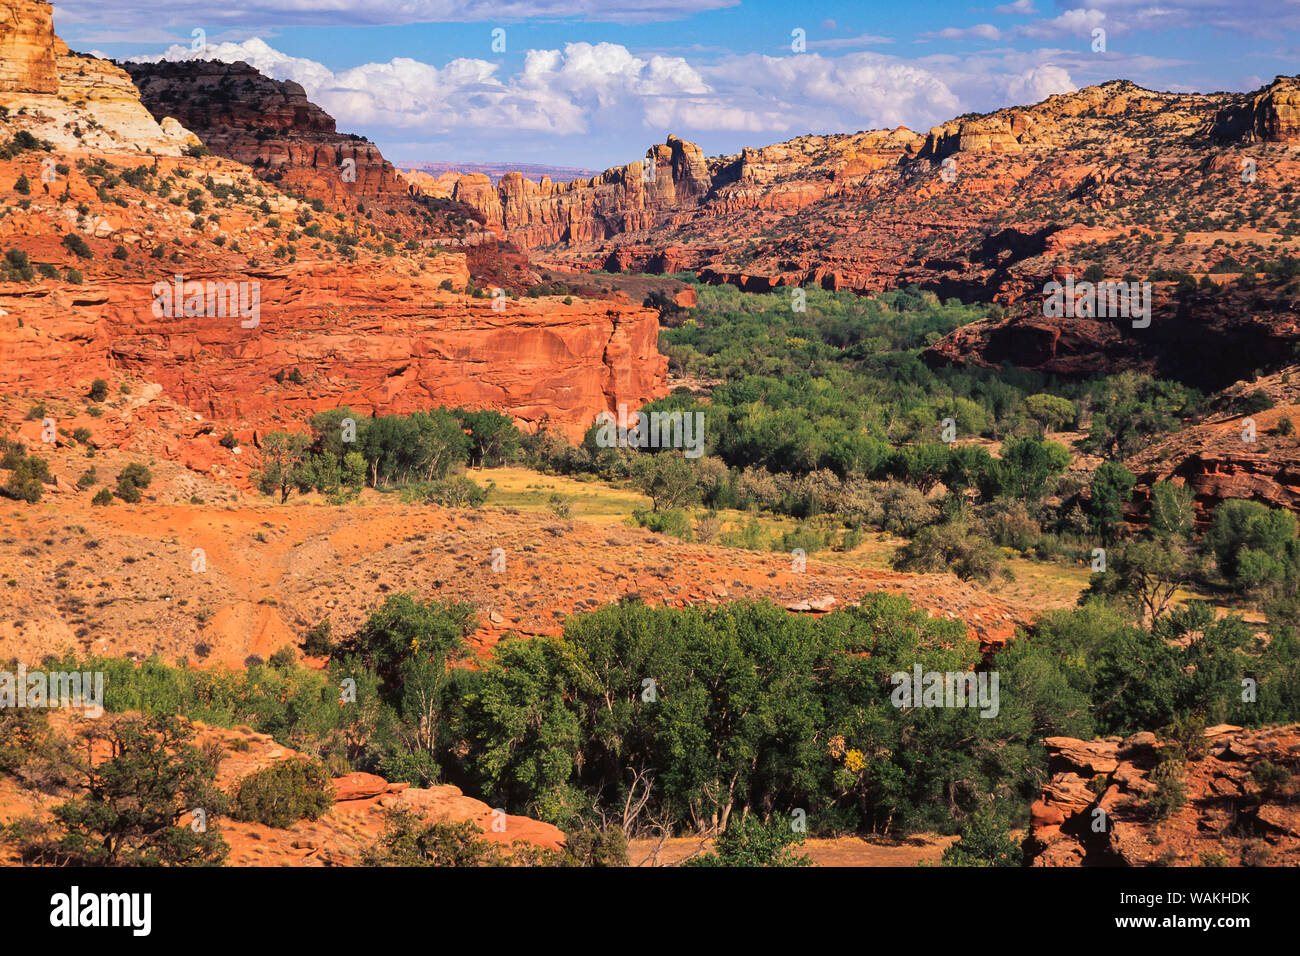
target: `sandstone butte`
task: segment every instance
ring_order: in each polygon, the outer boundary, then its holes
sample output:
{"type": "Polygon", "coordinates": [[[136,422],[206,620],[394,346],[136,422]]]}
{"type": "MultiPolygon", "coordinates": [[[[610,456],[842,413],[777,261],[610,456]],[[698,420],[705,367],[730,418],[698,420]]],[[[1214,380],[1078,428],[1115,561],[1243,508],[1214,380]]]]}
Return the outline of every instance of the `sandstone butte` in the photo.
{"type": "MultiPolygon", "coordinates": [[[[245,208],[230,206],[196,233],[191,212],[119,182],[113,203],[106,203],[78,160],[147,166],[259,195],[287,222],[314,214],[309,204],[254,178],[249,167],[217,159],[189,159],[179,155],[197,139],[170,115],[158,122],[141,104],[129,75],[107,61],[71,55],[54,34],[49,5],[31,0],[0,0],[0,48],[5,51],[0,103],[10,108],[0,125],[6,139],[22,129],[49,141],[69,171],[51,183],[42,180],[44,152],[30,151],[0,166],[0,189],[9,192],[20,175],[39,185],[30,202],[9,208],[0,223],[0,244],[26,250],[34,260],[85,272],[85,283],[0,284],[0,391],[25,392],[56,382],[83,382],[114,369],[137,374],[205,416],[246,420],[264,429],[345,403],[362,412],[407,412],[437,404],[498,408],[529,429],[545,424],[577,439],[601,411],[640,404],[665,393],[666,360],[657,352],[658,314],[621,298],[561,300],[555,297],[493,301],[466,295],[473,269],[480,283],[507,272],[515,289],[538,280],[522,258],[495,244],[448,251],[473,239],[473,221],[407,220],[420,239],[394,255],[328,261],[302,244],[292,259],[275,255],[286,235],[245,208]],[[156,316],[154,286],[176,275],[191,281],[249,284],[260,296],[260,319],[253,328],[238,316],[156,316]],[[81,234],[94,258],[78,259],[61,240],[67,231],[81,234]],[[271,376],[293,368],[304,381],[297,389],[275,388],[271,376]]],[[[283,110],[263,109],[264,118],[313,131],[340,148],[317,144],[304,163],[357,155],[361,194],[406,191],[373,147],[333,133],[333,120],[281,84],[257,88],[259,110],[268,96],[284,94],[283,110]]],[[[367,226],[347,220],[341,230],[363,239],[367,226]]],[[[243,139],[226,143],[237,153],[243,139]]]]}
{"type": "Polygon", "coordinates": [[[211,151],[249,166],[263,174],[289,176],[280,181],[295,185],[310,184],[311,192],[338,201],[345,196],[387,200],[408,198],[410,185],[374,145],[360,136],[338,133],[334,118],[308,100],[302,86],[292,81],[274,81],[244,62],[193,61],[163,63],[126,63],[122,65],[139,90],[141,102],[159,122],[170,115],[196,134],[211,151]]]}

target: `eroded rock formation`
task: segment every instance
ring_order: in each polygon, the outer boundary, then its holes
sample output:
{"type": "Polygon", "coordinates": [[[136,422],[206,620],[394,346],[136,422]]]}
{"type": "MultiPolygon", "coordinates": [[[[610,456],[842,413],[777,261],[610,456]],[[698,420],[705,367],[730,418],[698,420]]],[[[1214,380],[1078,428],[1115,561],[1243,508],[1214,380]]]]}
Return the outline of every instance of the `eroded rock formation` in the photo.
{"type": "Polygon", "coordinates": [[[1294,806],[1294,776],[1300,769],[1300,724],[1253,730],[1223,724],[1204,731],[1204,752],[1174,761],[1177,773],[1153,773],[1172,746],[1146,731],[1126,738],[1086,741],[1062,737],[1046,738],[1051,778],[1031,810],[1031,831],[1024,846],[1034,866],[1123,865],[1295,865],[1300,862],[1300,807],[1294,806]],[[1292,780],[1281,783],[1264,772],[1266,764],[1289,772],[1292,780]],[[1171,779],[1185,787],[1185,802],[1170,799],[1171,779]],[[1154,809],[1165,801],[1173,807],[1167,817],[1154,809]]]}
{"type": "Polygon", "coordinates": [[[302,86],[292,81],[273,81],[245,62],[186,61],[123,64],[139,89],[142,102],[158,120],[171,115],[196,134],[212,152],[248,165],[263,174],[309,172],[316,175],[318,189],[368,198],[408,196],[408,185],[375,145],[361,137],[337,132],[334,118],[308,99],[302,86]]]}
{"type": "Polygon", "coordinates": [[[541,299],[508,300],[499,312],[489,299],[472,299],[440,287],[445,280],[462,289],[468,280],[464,256],[450,254],[428,261],[418,278],[344,265],[188,273],[185,282],[247,283],[256,288],[260,311],[255,328],[238,314],[189,318],[156,316],[152,280],[127,280],[75,289],[7,290],[0,294],[0,342],[7,360],[0,369],[0,392],[20,392],[44,387],[49,381],[87,378],[114,366],[162,384],[167,394],[212,418],[271,422],[275,417],[304,418],[314,411],[346,404],[360,412],[409,412],[437,405],[487,407],[502,410],[530,429],[545,421],[577,440],[599,411],[640,404],[665,393],[666,359],[657,352],[658,318],[654,311],[612,301],[541,299]],[[275,373],[296,369],[303,382],[274,382],[275,373]]]}

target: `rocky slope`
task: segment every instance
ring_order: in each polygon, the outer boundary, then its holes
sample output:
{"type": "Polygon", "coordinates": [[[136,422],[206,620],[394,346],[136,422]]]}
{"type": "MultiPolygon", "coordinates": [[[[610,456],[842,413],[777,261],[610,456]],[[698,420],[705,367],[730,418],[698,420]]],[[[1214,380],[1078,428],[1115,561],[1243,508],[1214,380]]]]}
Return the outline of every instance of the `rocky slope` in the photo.
{"type": "Polygon", "coordinates": [[[1199,523],[1207,522],[1218,503],[1231,499],[1250,499],[1300,512],[1300,441],[1294,431],[1300,416],[1300,368],[1291,365],[1279,373],[1234,384],[1218,396],[1221,407],[1202,422],[1163,437],[1125,461],[1125,465],[1137,478],[1133,508],[1138,515],[1145,511],[1152,484],[1161,480],[1185,485],[1192,491],[1199,523]],[[1273,406],[1249,413],[1243,410],[1247,397],[1267,396],[1273,406]]]}
{"type": "MultiPolygon", "coordinates": [[[[59,480],[37,508],[0,499],[0,516],[23,532],[0,536],[0,566],[9,582],[0,616],[0,656],[35,660],[67,649],[241,666],[253,654],[264,660],[327,617],[338,635],[352,632],[388,594],[406,591],[474,604],[480,614],[475,649],[485,654],[506,634],[559,634],[564,617],[638,595],[648,604],[682,607],[741,599],[767,599],[805,614],[842,607],[875,590],[902,594],[937,615],[960,618],[990,651],[1041,610],[1042,598],[1018,604],[947,574],[909,574],[808,559],[807,571],[794,572],[788,555],[695,545],[588,517],[569,519],[493,506],[470,511],[401,504],[389,496],[368,493],[362,504],[337,508],[297,497],[286,507],[237,495],[213,473],[191,472],[142,453],[166,420],[96,451],[97,480],[83,490],[74,484],[88,464],[83,447],[46,455],[59,480]],[[155,475],[146,504],[95,508],[89,500],[129,461],[148,461],[155,475]],[[195,548],[206,555],[202,574],[191,568],[195,548]],[[493,551],[504,551],[505,571],[493,571],[493,551]]],[[[198,462],[205,446],[210,468],[236,473],[247,455],[216,446],[216,436],[202,436],[181,447],[198,462]]]]}
{"type": "Polygon", "coordinates": [[[129,75],[108,61],[73,53],[53,32],[52,6],[40,0],[0,0],[0,125],[0,137],[6,139],[23,130],[62,149],[84,148],[174,156],[198,141],[173,118],[160,116],[157,121],[142,107],[129,75]]]}
{"type": "Polygon", "coordinates": [[[1165,818],[1152,812],[1152,799],[1160,797],[1162,775],[1153,775],[1162,751],[1170,746],[1145,731],[1127,738],[1086,741],[1069,738],[1046,738],[1051,778],[1032,810],[1031,832],[1024,844],[1034,866],[1121,865],[1243,865],[1300,866],[1300,805],[1297,801],[1296,776],[1300,769],[1300,725],[1249,730],[1222,724],[1204,731],[1204,754],[1192,753],[1181,774],[1187,801],[1165,818]],[[1264,764],[1289,772],[1290,778],[1270,785],[1264,764]]]}

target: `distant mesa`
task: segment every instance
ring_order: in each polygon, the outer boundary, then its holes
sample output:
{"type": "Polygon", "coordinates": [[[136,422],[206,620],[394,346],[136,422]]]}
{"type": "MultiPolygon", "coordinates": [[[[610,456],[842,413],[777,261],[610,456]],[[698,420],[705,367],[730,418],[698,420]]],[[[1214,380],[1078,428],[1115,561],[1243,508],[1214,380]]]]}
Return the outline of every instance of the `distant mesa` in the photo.
{"type": "Polygon", "coordinates": [[[423,174],[436,179],[447,173],[458,174],[479,174],[488,176],[493,185],[508,173],[517,173],[528,179],[539,180],[544,177],[558,183],[566,183],[577,179],[590,178],[599,175],[599,170],[538,164],[501,162],[490,163],[413,161],[399,164],[405,175],[423,174]]]}

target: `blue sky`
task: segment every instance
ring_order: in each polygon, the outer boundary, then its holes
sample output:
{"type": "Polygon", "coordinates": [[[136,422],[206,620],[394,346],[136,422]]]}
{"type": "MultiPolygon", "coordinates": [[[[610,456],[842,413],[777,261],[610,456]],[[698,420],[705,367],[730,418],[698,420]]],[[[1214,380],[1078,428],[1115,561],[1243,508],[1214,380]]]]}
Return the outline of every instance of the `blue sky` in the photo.
{"type": "Polygon", "coordinates": [[[479,3],[456,0],[235,0],[214,11],[209,0],[72,0],[55,4],[55,28],[73,48],[115,57],[243,59],[278,79],[294,79],[349,132],[365,133],[394,161],[529,162],[600,168],[633,161],[671,132],[699,143],[709,156],[813,133],[845,132],[903,125],[922,131],[956,115],[1025,102],[1120,77],[1160,90],[1252,90],[1282,73],[1300,73],[1300,0],[1015,0],[978,6],[956,0],[792,3],[769,0],[519,0],[479,3]],[[504,51],[492,48],[494,29],[504,30],[504,51]],[[804,48],[796,52],[795,30],[803,31],[804,48]]]}

